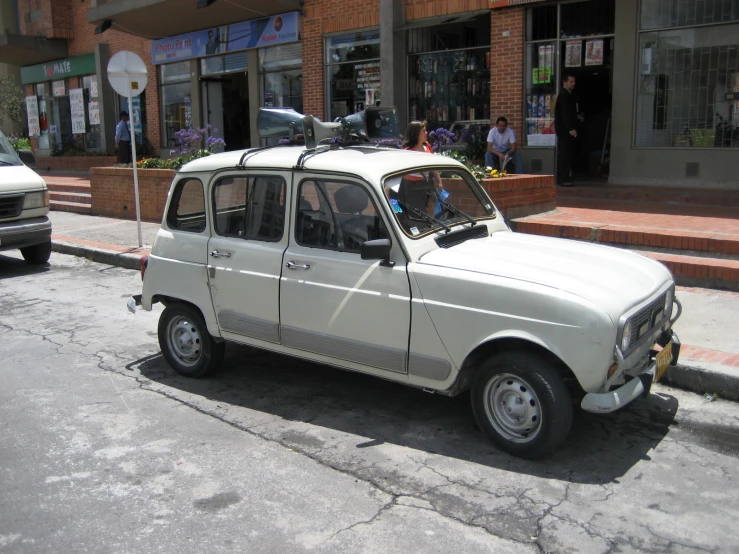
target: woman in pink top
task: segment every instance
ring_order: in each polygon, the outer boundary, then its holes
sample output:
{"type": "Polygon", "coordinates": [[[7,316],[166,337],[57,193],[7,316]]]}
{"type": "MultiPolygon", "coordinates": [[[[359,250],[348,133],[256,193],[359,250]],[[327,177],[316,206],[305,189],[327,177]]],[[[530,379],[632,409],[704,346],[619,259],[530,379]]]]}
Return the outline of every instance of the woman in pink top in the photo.
{"type": "MultiPolygon", "coordinates": [[[[432,147],[428,142],[428,133],[425,121],[411,121],[408,126],[405,135],[403,146],[404,150],[413,150],[422,152],[433,153],[432,147]]],[[[404,179],[413,180],[426,180],[428,176],[421,173],[413,173],[415,174],[406,175],[404,179]]],[[[440,190],[442,187],[441,178],[437,171],[430,172],[434,182],[440,190]]]]}

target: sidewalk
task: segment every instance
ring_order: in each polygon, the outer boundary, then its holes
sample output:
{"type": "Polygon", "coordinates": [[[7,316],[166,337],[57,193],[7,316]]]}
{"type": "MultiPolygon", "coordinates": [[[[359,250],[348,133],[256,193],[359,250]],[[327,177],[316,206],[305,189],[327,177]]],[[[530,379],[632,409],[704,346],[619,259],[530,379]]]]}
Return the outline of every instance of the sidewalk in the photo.
{"type": "MultiPolygon", "coordinates": [[[[682,342],[680,365],[668,370],[666,381],[670,384],[700,393],[718,394],[722,398],[739,400],[739,336],[736,332],[736,320],[739,315],[739,293],[709,289],[678,287],[678,297],[683,304],[684,311],[675,328],[682,342]]],[[[139,249],[136,222],[74,213],[51,211],[50,216],[53,228],[53,251],[84,257],[97,262],[138,270],[140,257],[148,254],[160,224],[142,223],[143,248],[139,249]]]]}

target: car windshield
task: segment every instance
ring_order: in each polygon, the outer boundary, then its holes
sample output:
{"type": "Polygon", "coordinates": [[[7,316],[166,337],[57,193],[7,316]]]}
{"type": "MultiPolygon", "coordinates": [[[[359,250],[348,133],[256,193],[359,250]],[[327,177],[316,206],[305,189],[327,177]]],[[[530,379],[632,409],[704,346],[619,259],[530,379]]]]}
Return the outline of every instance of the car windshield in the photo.
{"type": "Polygon", "coordinates": [[[454,225],[467,224],[474,225],[478,220],[495,217],[495,209],[490,200],[470,173],[460,169],[438,168],[428,167],[390,176],[385,179],[383,186],[385,194],[398,223],[405,233],[412,238],[418,238],[437,231],[449,231],[454,225]]]}
{"type": "Polygon", "coordinates": [[[9,165],[21,165],[21,162],[12,146],[3,133],[0,130],[0,166],[9,165]]]}

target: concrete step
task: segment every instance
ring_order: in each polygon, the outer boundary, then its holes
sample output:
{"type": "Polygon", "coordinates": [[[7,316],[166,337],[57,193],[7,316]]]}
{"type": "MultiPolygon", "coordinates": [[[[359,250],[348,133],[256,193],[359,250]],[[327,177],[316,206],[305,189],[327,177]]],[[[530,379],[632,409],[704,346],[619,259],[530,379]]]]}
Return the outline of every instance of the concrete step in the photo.
{"type": "Polygon", "coordinates": [[[669,229],[642,229],[634,226],[579,222],[563,222],[547,221],[543,219],[530,218],[513,220],[514,230],[525,233],[585,240],[616,245],[662,248],[673,252],[684,251],[708,257],[717,257],[726,256],[739,259],[739,234],[692,230],[680,231],[669,229]]]}
{"type": "Polygon", "coordinates": [[[85,193],[89,194],[91,192],[91,188],[89,181],[79,180],[80,181],[64,182],[47,182],[47,187],[50,193],[52,192],[69,193],[85,193]]]}
{"type": "Polygon", "coordinates": [[[91,204],[87,203],[72,202],[57,200],[50,200],[50,209],[56,211],[62,211],[78,213],[83,214],[91,214],[91,204]]]}
{"type": "Polygon", "coordinates": [[[724,190],[692,189],[643,186],[629,186],[588,183],[577,184],[573,187],[557,187],[557,200],[583,199],[596,199],[630,203],[684,206],[698,206],[724,208],[739,208],[739,192],[724,190]]]}
{"type": "Polygon", "coordinates": [[[91,204],[91,193],[73,192],[64,192],[50,191],[49,196],[50,196],[50,200],[84,204],[86,205],[91,204]]]}

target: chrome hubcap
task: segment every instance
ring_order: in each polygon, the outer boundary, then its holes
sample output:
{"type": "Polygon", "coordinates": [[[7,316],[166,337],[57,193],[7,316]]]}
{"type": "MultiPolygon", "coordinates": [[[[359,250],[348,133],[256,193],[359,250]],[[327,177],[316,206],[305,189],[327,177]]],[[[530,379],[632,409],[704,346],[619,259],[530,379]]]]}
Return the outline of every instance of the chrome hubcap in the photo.
{"type": "Polygon", "coordinates": [[[168,338],[172,352],[180,363],[186,366],[194,366],[200,359],[202,351],[202,343],[200,334],[196,326],[187,318],[182,315],[171,320],[168,327],[168,338]]]}
{"type": "Polygon", "coordinates": [[[484,405],[487,417],[497,432],[507,439],[514,442],[523,443],[530,441],[538,434],[541,426],[541,407],[537,396],[529,384],[522,378],[509,374],[495,375],[487,384],[484,393],[484,405]]]}

